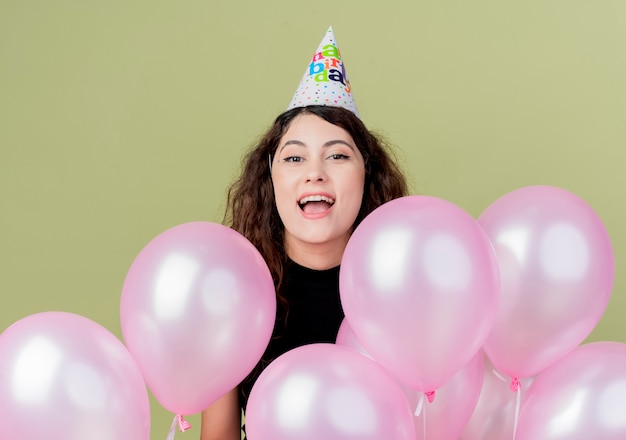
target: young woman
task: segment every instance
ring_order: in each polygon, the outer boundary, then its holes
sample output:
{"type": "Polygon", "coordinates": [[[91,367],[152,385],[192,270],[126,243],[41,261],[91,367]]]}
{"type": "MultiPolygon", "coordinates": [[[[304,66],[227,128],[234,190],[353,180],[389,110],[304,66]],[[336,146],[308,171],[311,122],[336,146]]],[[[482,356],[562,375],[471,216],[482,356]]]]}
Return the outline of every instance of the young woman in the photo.
{"type": "Polygon", "coordinates": [[[256,147],[247,154],[241,176],[233,184],[228,193],[225,222],[253,243],[267,262],[275,282],[278,304],[277,318],[272,338],[263,357],[253,372],[237,387],[202,412],[201,440],[239,440],[241,435],[241,413],[245,408],[250,390],[261,372],[272,360],[291,349],[308,343],[334,342],[343,317],[339,296],[339,264],[351,233],[366,216],[381,204],[408,194],[405,178],[379,139],[367,129],[354,112],[343,107],[308,105],[293,108],[280,115],[256,147]]]}

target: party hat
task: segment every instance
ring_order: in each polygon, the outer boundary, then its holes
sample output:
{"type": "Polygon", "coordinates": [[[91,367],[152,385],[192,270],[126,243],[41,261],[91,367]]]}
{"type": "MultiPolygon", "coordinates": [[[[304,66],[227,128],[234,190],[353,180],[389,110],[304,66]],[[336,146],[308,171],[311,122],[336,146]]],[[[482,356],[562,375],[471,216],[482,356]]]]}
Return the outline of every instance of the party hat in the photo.
{"type": "Polygon", "coordinates": [[[322,105],[343,107],[360,116],[353,98],[350,83],[346,74],[346,69],[336,42],[332,27],[329,27],[305,72],[287,110],[298,107],[303,107],[309,105],[322,105]]]}

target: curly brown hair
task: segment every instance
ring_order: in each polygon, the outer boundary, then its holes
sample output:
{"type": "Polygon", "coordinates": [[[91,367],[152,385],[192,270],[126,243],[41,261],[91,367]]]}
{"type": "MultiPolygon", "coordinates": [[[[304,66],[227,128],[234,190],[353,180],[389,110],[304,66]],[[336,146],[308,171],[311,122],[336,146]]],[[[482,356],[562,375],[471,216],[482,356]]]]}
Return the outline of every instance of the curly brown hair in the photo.
{"type": "Polygon", "coordinates": [[[294,119],[303,114],[315,115],[334,125],[341,127],[351,135],[364,160],[365,172],[364,193],[361,207],[353,226],[353,230],[370,213],[385,202],[408,194],[408,187],[404,176],[380,137],[369,131],[358,117],[350,111],[340,107],[326,106],[307,106],[292,109],[280,114],[269,129],[256,145],[245,155],[240,176],[230,186],[227,195],[224,223],[243,235],[258,249],[268,265],[276,288],[278,304],[285,314],[288,306],[281,291],[283,275],[283,268],[287,258],[284,247],[284,227],[276,207],[271,176],[270,163],[282,137],[294,119]]]}

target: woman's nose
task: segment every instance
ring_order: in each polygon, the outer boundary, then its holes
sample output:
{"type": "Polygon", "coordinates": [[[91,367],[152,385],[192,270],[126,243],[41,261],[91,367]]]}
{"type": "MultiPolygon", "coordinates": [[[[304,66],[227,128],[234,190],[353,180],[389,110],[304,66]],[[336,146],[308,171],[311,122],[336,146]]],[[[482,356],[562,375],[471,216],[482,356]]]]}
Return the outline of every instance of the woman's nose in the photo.
{"type": "Polygon", "coordinates": [[[306,180],[308,182],[321,182],[326,180],[327,176],[322,162],[318,160],[311,160],[308,164],[305,174],[306,180]]]}

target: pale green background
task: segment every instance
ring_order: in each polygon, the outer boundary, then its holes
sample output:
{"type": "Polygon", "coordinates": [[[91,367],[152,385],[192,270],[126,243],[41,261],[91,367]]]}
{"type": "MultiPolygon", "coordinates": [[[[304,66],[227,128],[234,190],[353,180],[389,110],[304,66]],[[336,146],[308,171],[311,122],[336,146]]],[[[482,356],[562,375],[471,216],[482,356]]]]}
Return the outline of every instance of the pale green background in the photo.
{"type": "MultiPolygon", "coordinates": [[[[616,265],[615,287],[607,312],[589,339],[626,341],[625,210],[626,108],[626,4],[623,0],[443,1],[197,1],[52,1],[0,0],[0,331],[27,314],[58,309],[81,314],[102,324],[120,337],[119,298],[126,271],[141,248],[164,229],[193,220],[220,221],[225,187],[236,173],[242,153],[287,105],[310,58],[328,26],[333,25],[364,122],[397,145],[399,158],[410,178],[414,192],[445,198],[477,216],[495,199],[516,188],[538,184],[558,185],[584,198],[602,218],[613,240],[616,265]]],[[[152,439],[165,439],[172,416],[152,400],[152,439]]],[[[195,415],[193,429],[180,438],[198,438],[199,422],[195,415]]]]}

